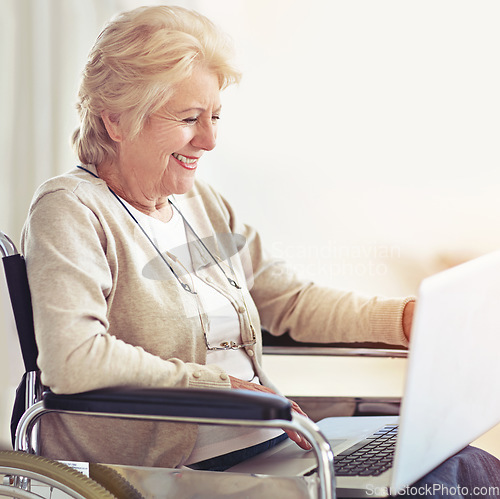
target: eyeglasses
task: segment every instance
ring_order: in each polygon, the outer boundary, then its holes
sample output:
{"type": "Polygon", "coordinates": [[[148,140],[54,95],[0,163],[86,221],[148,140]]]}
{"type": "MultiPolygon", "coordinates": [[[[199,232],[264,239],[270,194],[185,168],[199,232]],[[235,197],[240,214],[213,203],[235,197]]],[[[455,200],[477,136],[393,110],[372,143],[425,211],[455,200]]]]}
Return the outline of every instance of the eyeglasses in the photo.
{"type": "Polygon", "coordinates": [[[199,295],[195,288],[194,280],[191,274],[180,260],[169,252],[165,253],[184,270],[185,275],[189,276],[190,285],[179,281],[184,290],[189,291],[194,297],[196,301],[197,309],[206,346],[208,351],[218,351],[237,350],[255,345],[257,341],[255,331],[242,289],[236,280],[236,275],[233,269],[217,256],[218,263],[226,266],[230,271],[234,277],[232,285],[240,291],[243,304],[249,323],[252,336],[250,341],[242,343],[237,343],[233,341],[223,341],[217,346],[212,346],[209,341],[208,336],[210,329],[210,324],[206,316],[202,311],[203,306],[199,295]]]}

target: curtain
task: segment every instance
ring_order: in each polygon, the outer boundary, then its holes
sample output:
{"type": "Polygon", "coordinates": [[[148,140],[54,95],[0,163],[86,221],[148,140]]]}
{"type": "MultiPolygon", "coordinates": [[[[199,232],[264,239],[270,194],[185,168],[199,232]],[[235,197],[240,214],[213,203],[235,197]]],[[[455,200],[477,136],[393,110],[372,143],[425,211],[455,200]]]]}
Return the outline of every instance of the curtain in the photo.
{"type": "Polygon", "coordinates": [[[89,50],[104,23],[127,2],[116,0],[4,0],[2,20],[2,88],[1,147],[4,158],[1,165],[1,199],[0,226],[17,241],[33,194],[37,186],[46,179],[70,168],[75,160],[69,144],[69,138],[77,122],[73,104],[76,96],[78,80],[89,50]]]}

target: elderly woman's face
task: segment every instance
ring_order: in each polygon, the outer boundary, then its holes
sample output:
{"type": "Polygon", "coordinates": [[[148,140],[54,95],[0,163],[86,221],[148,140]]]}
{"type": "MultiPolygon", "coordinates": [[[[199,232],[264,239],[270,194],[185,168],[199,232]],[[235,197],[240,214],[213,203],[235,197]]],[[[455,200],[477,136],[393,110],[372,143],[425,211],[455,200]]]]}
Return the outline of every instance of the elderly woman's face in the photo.
{"type": "Polygon", "coordinates": [[[163,110],[150,118],[139,136],[134,139],[125,139],[119,142],[119,168],[128,181],[136,182],[144,193],[153,197],[184,193],[191,189],[199,160],[204,153],[213,149],[216,144],[217,121],[221,109],[218,76],[201,67],[196,69],[191,77],[179,86],[163,110]]]}

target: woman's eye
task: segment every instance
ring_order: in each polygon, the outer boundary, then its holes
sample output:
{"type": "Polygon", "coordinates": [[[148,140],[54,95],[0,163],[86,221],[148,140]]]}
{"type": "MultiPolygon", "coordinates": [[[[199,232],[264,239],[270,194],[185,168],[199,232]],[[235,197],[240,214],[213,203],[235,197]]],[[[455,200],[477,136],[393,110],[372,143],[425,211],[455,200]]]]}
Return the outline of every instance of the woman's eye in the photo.
{"type": "MultiPolygon", "coordinates": [[[[188,125],[192,125],[196,124],[199,120],[199,117],[189,117],[191,118],[186,118],[182,120],[182,122],[188,125]]],[[[213,115],[211,118],[212,123],[214,124],[220,119],[220,115],[213,115]]]]}

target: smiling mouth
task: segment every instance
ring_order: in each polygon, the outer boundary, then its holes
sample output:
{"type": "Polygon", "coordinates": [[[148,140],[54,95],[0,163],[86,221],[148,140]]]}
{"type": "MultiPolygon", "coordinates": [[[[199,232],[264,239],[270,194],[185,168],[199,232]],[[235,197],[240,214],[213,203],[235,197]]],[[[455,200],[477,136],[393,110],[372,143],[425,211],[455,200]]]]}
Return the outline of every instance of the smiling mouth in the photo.
{"type": "Polygon", "coordinates": [[[195,158],[187,157],[177,153],[172,153],[172,157],[184,168],[188,170],[195,170],[197,167],[197,162],[199,158],[195,158]]]}

